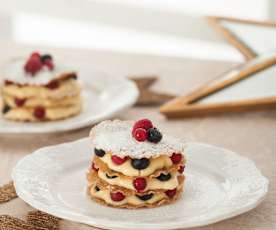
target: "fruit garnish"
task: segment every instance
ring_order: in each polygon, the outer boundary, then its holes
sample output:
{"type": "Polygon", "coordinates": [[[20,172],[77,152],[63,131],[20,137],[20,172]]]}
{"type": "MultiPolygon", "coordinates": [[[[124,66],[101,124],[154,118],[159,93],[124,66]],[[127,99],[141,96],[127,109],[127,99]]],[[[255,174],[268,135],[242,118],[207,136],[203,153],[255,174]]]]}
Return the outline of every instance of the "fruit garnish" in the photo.
{"type": "Polygon", "coordinates": [[[2,113],[4,114],[10,111],[11,109],[11,107],[6,104],[5,104],[2,109],[2,113]]]}
{"type": "Polygon", "coordinates": [[[136,198],[137,196],[140,200],[145,201],[146,201],[152,198],[154,194],[152,193],[144,195],[139,196],[141,195],[136,195],[136,198]]]}
{"type": "Polygon", "coordinates": [[[183,165],[181,165],[178,170],[179,173],[183,173],[185,168],[185,166],[183,165]]]}
{"type": "Polygon", "coordinates": [[[47,60],[52,60],[52,56],[49,54],[45,54],[41,56],[40,57],[40,58],[43,63],[47,60]]]}
{"type": "Polygon", "coordinates": [[[59,81],[55,80],[53,80],[49,82],[46,86],[48,88],[52,90],[57,89],[58,88],[60,84],[59,85],[59,81]]]}
{"type": "Polygon", "coordinates": [[[32,55],[24,66],[24,69],[26,73],[30,73],[33,77],[40,69],[41,71],[41,69],[43,65],[38,54],[34,55],[33,53],[32,55]]]}
{"type": "Polygon", "coordinates": [[[153,127],[153,126],[152,122],[148,119],[141,119],[136,122],[135,123],[133,127],[132,132],[134,135],[134,131],[139,128],[145,129],[146,131],[151,128],[153,127]]]}
{"type": "Polygon", "coordinates": [[[161,141],[162,137],[162,135],[160,131],[156,128],[150,128],[148,131],[148,141],[155,143],[157,143],[161,141]]]}
{"type": "Polygon", "coordinates": [[[14,103],[15,103],[17,107],[21,107],[25,104],[26,100],[25,98],[16,98],[14,99],[14,103]]]}
{"type": "Polygon", "coordinates": [[[48,59],[44,61],[43,64],[43,65],[47,66],[49,70],[53,70],[54,69],[54,65],[52,60],[48,59]]]}
{"type": "Polygon", "coordinates": [[[142,142],[146,140],[147,140],[148,134],[146,130],[142,128],[137,128],[136,130],[135,128],[134,134],[133,132],[134,137],[137,141],[142,142]]]}
{"type": "Polygon", "coordinates": [[[103,157],[105,155],[105,151],[101,149],[94,148],[94,152],[96,156],[101,157],[103,157]]]}
{"type": "Polygon", "coordinates": [[[111,158],[113,162],[114,163],[118,165],[120,165],[124,163],[128,158],[126,157],[122,158],[118,156],[114,155],[113,154],[111,158]]]}
{"type": "Polygon", "coordinates": [[[112,192],[114,193],[110,193],[110,196],[112,200],[117,202],[121,201],[125,199],[125,195],[123,193],[119,192],[112,192]]]}
{"type": "Polygon", "coordinates": [[[44,107],[40,106],[39,106],[35,108],[33,114],[36,118],[41,120],[45,118],[46,112],[44,107]]]}
{"type": "Polygon", "coordinates": [[[48,54],[42,55],[41,56],[39,52],[33,52],[30,56],[25,65],[24,64],[24,69],[26,73],[30,73],[33,77],[38,71],[40,71],[44,65],[45,66],[50,70],[52,70],[54,69],[54,65],[53,61],[52,56],[48,54]]]}
{"type": "Polygon", "coordinates": [[[149,159],[145,158],[140,158],[142,159],[132,159],[131,162],[132,167],[138,170],[142,170],[148,167],[150,163],[149,159]]]}
{"type": "Polygon", "coordinates": [[[170,158],[173,163],[173,164],[177,164],[181,162],[182,158],[182,154],[178,153],[173,153],[171,157],[170,158]]]}
{"type": "Polygon", "coordinates": [[[30,58],[35,58],[39,57],[40,59],[40,53],[36,51],[32,53],[31,52],[30,58]]]}
{"type": "Polygon", "coordinates": [[[147,185],[146,179],[141,177],[139,178],[134,179],[133,184],[134,188],[139,192],[143,191],[146,187],[147,185]]]}
{"type": "Polygon", "coordinates": [[[175,189],[169,190],[168,189],[165,193],[169,198],[173,198],[175,196],[177,189],[176,191],[176,187],[175,189]]]}
{"type": "Polygon", "coordinates": [[[171,179],[171,174],[170,173],[166,174],[161,173],[157,178],[158,180],[163,181],[167,181],[171,179]]]}
{"type": "Polygon", "coordinates": [[[160,131],[157,128],[153,127],[153,126],[152,122],[148,119],[142,119],[135,122],[135,123],[132,129],[132,135],[137,141],[142,142],[146,140],[146,139],[151,142],[156,143],[157,143],[162,140],[162,135],[160,131]]]}
{"type": "Polygon", "coordinates": [[[99,167],[98,169],[93,161],[91,167],[91,168],[96,171],[100,170],[99,169],[99,167]]]}

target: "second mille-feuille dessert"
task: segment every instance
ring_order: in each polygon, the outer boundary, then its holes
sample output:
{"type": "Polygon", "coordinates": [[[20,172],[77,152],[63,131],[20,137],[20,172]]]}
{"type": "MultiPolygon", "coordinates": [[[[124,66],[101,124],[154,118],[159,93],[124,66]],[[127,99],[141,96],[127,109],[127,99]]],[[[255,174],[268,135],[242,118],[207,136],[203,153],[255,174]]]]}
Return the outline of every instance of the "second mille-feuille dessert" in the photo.
{"type": "Polygon", "coordinates": [[[37,52],[33,52],[29,58],[18,58],[9,62],[2,71],[3,76],[1,76],[3,79],[1,86],[2,106],[2,113],[3,117],[9,120],[26,122],[25,121],[33,122],[38,121],[48,121],[64,119],[80,113],[81,109],[81,89],[77,79],[77,74],[73,71],[65,67],[59,63],[55,63],[52,56],[48,54],[43,55],[37,52]]]}
{"type": "Polygon", "coordinates": [[[183,190],[183,186],[185,178],[183,174],[185,166],[184,149],[185,144],[175,138],[165,135],[164,137],[159,130],[155,128],[150,120],[143,119],[136,122],[115,120],[113,121],[105,121],[94,127],[91,131],[90,136],[94,150],[91,166],[87,175],[88,183],[88,194],[93,200],[106,205],[123,208],[138,208],[145,207],[149,208],[171,203],[179,198],[183,190]]]}

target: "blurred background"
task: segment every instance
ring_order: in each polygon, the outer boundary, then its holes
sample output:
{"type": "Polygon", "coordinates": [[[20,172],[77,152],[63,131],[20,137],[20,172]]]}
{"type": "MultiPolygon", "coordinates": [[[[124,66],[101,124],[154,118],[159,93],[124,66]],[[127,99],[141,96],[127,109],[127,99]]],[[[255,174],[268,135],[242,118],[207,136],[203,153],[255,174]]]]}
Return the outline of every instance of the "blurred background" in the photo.
{"type": "Polygon", "coordinates": [[[30,0],[21,1],[17,0],[1,1],[0,8],[0,25],[1,39],[26,44],[44,45],[58,47],[63,47],[118,51],[129,53],[137,53],[166,56],[187,57],[201,59],[222,60],[239,62],[243,60],[242,55],[234,48],[228,44],[209,27],[202,15],[219,15],[249,19],[265,20],[274,19],[276,10],[276,1],[270,0],[207,0],[203,1],[197,0],[152,0],[51,0],[44,1],[30,0]]]}

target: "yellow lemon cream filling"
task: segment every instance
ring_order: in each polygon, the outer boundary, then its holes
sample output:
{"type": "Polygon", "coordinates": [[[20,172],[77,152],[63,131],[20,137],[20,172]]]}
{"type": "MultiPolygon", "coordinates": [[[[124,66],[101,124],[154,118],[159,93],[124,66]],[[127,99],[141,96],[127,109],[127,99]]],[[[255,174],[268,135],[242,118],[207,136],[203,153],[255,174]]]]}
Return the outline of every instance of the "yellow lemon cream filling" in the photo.
{"type": "MultiPolygon", "coordinates": [[[[156,190],[161,189],[168,190],[173,189],[178,186],[178,178],[177,180],[178,173],[174,172],[175,173],[171,173],[171,176],[169,180],[165,181],[161,181],[156,178],[148,178],[147,181],[147,185],[144,191],[151,190],[156,190]]],[[[108,178],[108,177],[107,173],[100,170],[98,172],[98,176],[109,184],[118,186],[133,190],[136,190],[134,186],[133,185],[133,179],[129,177],[124,177],[118,176],[114,178],[108,178]]]]}
{"type": "Polygon", "coordinates": [[[106,153],[103,157],[100,158],[108,167],[109,168],[113,170],[121,173],[128,176],[148,176],[155,172],[156,170],[164,168],[168,168],[172,166],[172,162],[169,156],[165,155],[160,156],[156,158],[150,158],[150,163],[148,167],[142,170],[138,170],[132,167],[131,163],[131,159],[127,159],[123,164],[119,165],[116,164],[112,161],[110,153],[106,153]]]}

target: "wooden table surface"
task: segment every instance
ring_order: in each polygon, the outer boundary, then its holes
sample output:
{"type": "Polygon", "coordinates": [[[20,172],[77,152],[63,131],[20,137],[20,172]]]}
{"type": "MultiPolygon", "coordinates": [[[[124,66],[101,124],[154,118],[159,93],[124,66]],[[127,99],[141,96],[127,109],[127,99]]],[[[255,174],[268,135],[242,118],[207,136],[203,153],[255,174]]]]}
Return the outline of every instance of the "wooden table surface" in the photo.
{"type": "MultiPolygon", "coordinates": [[[[244,114],[222,115],[215,117],[208,117],[178,120],[166,120],[158,111],[158,107],[133,107],[116,117],[122,119],[137,119],[145,117],[153,120],[161,130],[166,130],[174,135],[185,137],[191,140],[208,143],[233,150],[255,161],[257,166],[270,181],[270,187],[266,199],[254,210],[234,218],[211,225],[194,229],[221,230],[236,229],[241,230],[256,229],[269,230],[276,229],[276,186],[274,182],[276,175],[276,169],[275,165],[276,157],[275,151],[276,147],[276,111],[264,112],[257,112],[244,114]]],[[[66,57],[67,63],[88,63],[106,71],[123,76],[158,75],[161,80],[153,87],[156,89],[177,94],[185,93],[204,82],[214,78],[237,63],[230,63],[210,61],[135,55],[83,50],[57,49],[43,47],[43,50],[60,57],[66,57]]],[[[6,135],[0,134],[0,184],[6,183],[11,179],[10,175],[13,167],[19,159],[41,147],[74,140],[87,136],[91,127],[80,130],[57,134],[39,135],[6,135]]],[[[0,46],[1,50],[0,63],[11,57],[29,53],[38,47],[25,46],[1,41],[0,46]]],[[[9,214],[23,218],[31,207],[18,198],[5,204],[0,205],[0,214],[9,214]]],[[[63,220],[60,228],[65,230],[81,229],[97,229],[85,225],[63,220]]]]}

